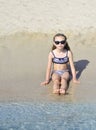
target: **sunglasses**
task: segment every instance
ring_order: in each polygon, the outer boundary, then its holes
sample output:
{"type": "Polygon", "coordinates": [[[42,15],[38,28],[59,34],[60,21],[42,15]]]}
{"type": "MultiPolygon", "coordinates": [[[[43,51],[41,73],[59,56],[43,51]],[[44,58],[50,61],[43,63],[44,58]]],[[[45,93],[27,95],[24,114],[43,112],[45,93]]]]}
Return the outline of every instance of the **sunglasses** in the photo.
{"type": "Polygon", "coordinates": [[[58,45],[61,43],[61,44],[65,44],[66,42],[66,40],[61,40],[63,41],[55,41],[55,44],[58,45]]]}

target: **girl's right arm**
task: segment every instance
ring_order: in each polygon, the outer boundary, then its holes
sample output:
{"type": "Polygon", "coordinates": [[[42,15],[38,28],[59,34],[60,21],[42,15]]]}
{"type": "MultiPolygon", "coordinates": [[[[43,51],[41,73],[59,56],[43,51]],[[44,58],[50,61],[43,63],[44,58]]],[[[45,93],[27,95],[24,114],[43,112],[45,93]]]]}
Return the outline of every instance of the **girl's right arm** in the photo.
{"type": "Polygon", "coordinates": [[[76,77],[76,72],[75,67],[73,61],[73,55],[71,51],[69,51],[69,60],[72,73],[73,81],[75,83],[80,83],[80,82],[76,77]]]}
{"type": "Polygon", "coordinates": [[[52,64],[52,55],[50,51],[48,58],[48,62],[46,72],[46,77],[45,81],[40,84],[42,85],[47,85],[50,81],[51,70],[52,64]]]}

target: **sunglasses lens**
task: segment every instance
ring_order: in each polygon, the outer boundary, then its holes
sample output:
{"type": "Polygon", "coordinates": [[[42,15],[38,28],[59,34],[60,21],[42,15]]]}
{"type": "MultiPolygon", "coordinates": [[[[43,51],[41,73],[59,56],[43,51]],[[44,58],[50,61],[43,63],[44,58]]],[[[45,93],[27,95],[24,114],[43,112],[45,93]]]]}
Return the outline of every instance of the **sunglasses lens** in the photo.
{"type": "Polygon", "coordinates": [[[55,44],[58,45],[59,43],[64,44],[65,44],[66,41],[64,40],[62,41],[55,41],[55,44]]]}
{"type": "Polygon", "coordinates": [[[59,41],[55,41],[55,44],[58,45],[59,43],[59,41]]]}
{"type": "Polygon", "coordinates": [[[65,41],[61,41],[61,44],[65,44],[65,41]]]}

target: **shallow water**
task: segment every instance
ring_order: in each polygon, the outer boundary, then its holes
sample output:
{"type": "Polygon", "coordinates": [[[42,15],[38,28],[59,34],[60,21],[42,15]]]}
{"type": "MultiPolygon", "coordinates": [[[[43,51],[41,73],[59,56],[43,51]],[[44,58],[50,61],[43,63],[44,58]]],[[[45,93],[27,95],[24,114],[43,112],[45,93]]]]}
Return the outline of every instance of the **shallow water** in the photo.
{"type": "Polygon", "coordinates": [[[53,103],[37,102],[39,103],[33,102],[25,103],[0,103],[0,130],[95,130],[96,126],[96,104],[90,104],[66,103],[62,103],[56,102],[58,103],[53,103]]]}

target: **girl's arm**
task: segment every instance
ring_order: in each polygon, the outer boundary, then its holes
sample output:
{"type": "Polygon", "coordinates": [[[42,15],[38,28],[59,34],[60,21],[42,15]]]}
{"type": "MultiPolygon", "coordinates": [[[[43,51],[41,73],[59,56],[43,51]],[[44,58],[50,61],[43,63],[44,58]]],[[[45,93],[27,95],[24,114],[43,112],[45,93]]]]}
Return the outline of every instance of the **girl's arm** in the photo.
{"type": "Polygon", "coordinates": [[[81,83],[77,80],[76,76],[76,72],[73,60],[73,55],[71,51],[68,51],[69,59],[69,61],[71,69],[73,80],[74,83],[81,83]]]}
{"type": "Polygon", "coordinates": [[[49,52],[48,61],[46,72],[46,77],[45,81],[40,84],[42,85],[47,85],[50,81],[51,70],[52,64],[52,54],[50,53],[49,52]]]}

